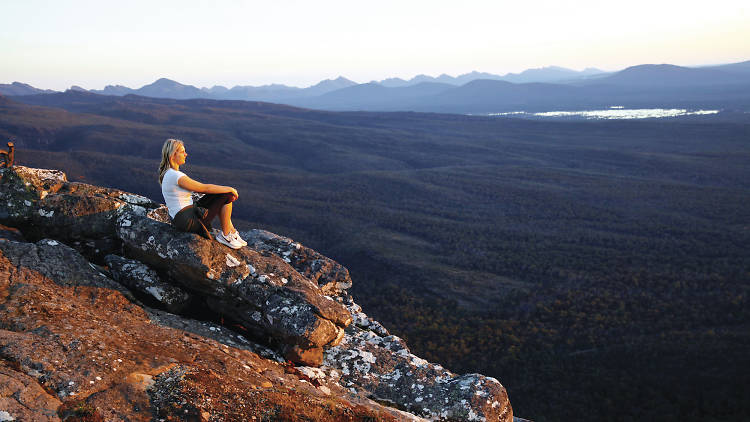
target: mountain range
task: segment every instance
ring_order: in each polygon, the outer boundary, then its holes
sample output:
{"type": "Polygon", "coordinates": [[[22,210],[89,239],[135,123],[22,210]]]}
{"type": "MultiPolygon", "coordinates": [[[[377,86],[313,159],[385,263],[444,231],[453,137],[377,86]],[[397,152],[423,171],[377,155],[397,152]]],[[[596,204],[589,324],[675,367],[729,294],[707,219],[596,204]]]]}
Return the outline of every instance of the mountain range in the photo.
{"type": "Polygon", "coordinates": [[[445,74],[435,77],[420,74],[407,81],[400,78],[390,78],[375,82],[374,83],[387,87],[401,87],[414,85],[427,82],[436,83],[441,83],[459,86],[478,79],[500,80],[517,83],[542,82],[551,82],[573,80],[585,78],[595,75],[603,75],[608,73],[595,68],[588,68],[582,71],[576,71],[556,66],[542,67],[544,68],[529,69],[517,74],[513,73],[509,73],[503,76],[487,73],[475,71],[455,77],[445,74]]]}
{"type": "MultiPolygon", "coordinates": [[[[478,114],[519,111],[575,110],[619,106],[630,108],[694,108],[747,109],[750,105],[750,61],[731,65],[700,68],[690,68],[664,64],[634,66],[612,74],[591,74],[556,82],[518,82],[482,77],[459,85],[436,81],[425,81],[412,85],[394,86],[392,81],[386,84],[373,83],[350,86],[314,97],[295,99],[286,103],[307,108],[340,111],[409,111],[478,114]]],[[[528,72],[517,77],[544,79],[545,75],[551,78],[552,72],[528,72]]]]}
{"type": "MultiPolygon", "coordinates": [[[[617,105],[634,108],[662,107],[740,109],[750,107],[750,61],[724,65],[692,68],[666,64],[646,64],[629,67],[619,72],[607,73],[594,69],[587,69],[580,72],[553,66],[500,76],[487,73],[473,72],[455,77],[443,74],[437,77],[419,75],[409,80],[393,78],[359,84],[343,77],[325,80],[306,88],[292,87],[280,84],[249,86],[199,88],[163,78],[137,89],[130,88],[120,85],[109,85],[101,90],[89,90],[76,86],[70,89],[104,95],[122,96],[131,94],[146,97],[180,99],[207,99],[260,101],[285,104],[308,108],[338,111],[411,111],[483,114],[500,112],[566,110],[617,105]]],[[[47,94],[55,91],[37,89],[25,84],[15,82],[9,85],[0,85],[0,94],[12,96],[47,94]]]]}
{"type": "MultiPolygon", "coordinates": [[[[80,91],[87,91],[99,94],[120,96],[131,94],[161,98],[183,99],[198,98],[247,100],[271,100],[281,98],[311,97],[358,84],[342,76],[335,79],[327,79],[306,88],[295,87],[282,84],[274,84],[259,86],[235,86],[231,88],[218,85],[200,88],[189,85],[184,85],[166,78],[161,78],[152,83],[137,89],[130,88],[122,85],[108,85],[102,90],[90,90],[74,85],[70,89],[80,91]]],[[[477,79],[505,80],[516,83],[537,82],[547,82],[563,80],[573,80],[599,74],[606,74],[605,72],[594,68],[588,68],[580,72],[555,66],[526,70],[518,74],[510,73],[503,76],[475,71],[454,77],[446,74],[436,77],[420,74],[408,80],[397,78],[391,78],[369,82],[387,87],[403,87],[428,82],[459,86],[477,79]]],[[[43,90],[18,82],[11,84],[0,84],[0,94],[14,96],[57,92],[52,90],[43,90]]]]}

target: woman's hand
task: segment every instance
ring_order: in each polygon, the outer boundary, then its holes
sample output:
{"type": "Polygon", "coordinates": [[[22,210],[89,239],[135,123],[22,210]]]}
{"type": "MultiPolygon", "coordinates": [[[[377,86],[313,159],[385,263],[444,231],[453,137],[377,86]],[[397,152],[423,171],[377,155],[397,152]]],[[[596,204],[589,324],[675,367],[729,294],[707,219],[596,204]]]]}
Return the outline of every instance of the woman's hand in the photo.
{"type": "Polygon", "coordinates": [[[234,201],[239,198],[237,197],[239,196],[237,190],[235,188],[231,187],[228,188],[230,189],[229,194],[230,192],[233,196],[234,197],[232,201],[234,201]]]}

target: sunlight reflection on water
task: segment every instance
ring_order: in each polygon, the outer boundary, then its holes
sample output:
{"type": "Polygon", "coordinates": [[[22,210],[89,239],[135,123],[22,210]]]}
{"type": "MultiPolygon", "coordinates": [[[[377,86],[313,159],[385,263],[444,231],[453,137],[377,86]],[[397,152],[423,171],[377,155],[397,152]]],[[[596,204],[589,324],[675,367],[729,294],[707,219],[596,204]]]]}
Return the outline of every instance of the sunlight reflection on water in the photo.
{"type": "Polygon", "coordinates": [[[656,118],[673,117],[693,115],[706,115],[719,113],[719,110],[698,110],[676,109],[625,109],[621,106],[614,106],[609,109],[599,110],[569,111],[557,111],[530,113],[521,111],[506,112],[500,113],[488,113],[487,116],[516,116],[559,117],[579,117],[587,119],[633,119],[656,118]]]}

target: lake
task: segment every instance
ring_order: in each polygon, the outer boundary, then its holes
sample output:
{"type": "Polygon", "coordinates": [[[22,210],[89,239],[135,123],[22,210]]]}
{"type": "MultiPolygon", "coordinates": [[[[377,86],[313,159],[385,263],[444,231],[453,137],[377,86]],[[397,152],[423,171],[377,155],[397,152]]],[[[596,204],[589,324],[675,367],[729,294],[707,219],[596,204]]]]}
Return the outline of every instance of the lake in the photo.
{"type": "Polygon", "coordinates": [[[627,109],[621,106],[613,106],[607,109],[593,110],[565,111],[531,112],[519,111],[496,113],[488,113],[487,116],[522,117],[532,118],[536,117],[549,118],[572,118],[595,119],[639,119],[656,118],[677,117],[693,115],[703,115],[718,114],[720,110],[705,110],[701,109],[697,110],[681,109],[676,108],[672,109],[652,108],[646,109],[627,109]]]}

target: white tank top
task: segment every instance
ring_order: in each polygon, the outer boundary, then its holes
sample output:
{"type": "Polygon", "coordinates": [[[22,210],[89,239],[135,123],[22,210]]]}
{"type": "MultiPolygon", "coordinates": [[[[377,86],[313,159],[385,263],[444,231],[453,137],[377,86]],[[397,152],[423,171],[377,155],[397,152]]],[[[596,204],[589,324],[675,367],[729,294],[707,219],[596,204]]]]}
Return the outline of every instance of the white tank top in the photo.
{"type": "Polygon", "coordinates": [[[171,218],[174,218],[179,211],[185,207],[193,204],[191,195],[191,191],[184,189],[178,185],[178,181],[182,176],[186,176],[184,173],[170,168],[165,173],[161,185],[162,193],[171,218]]]}

